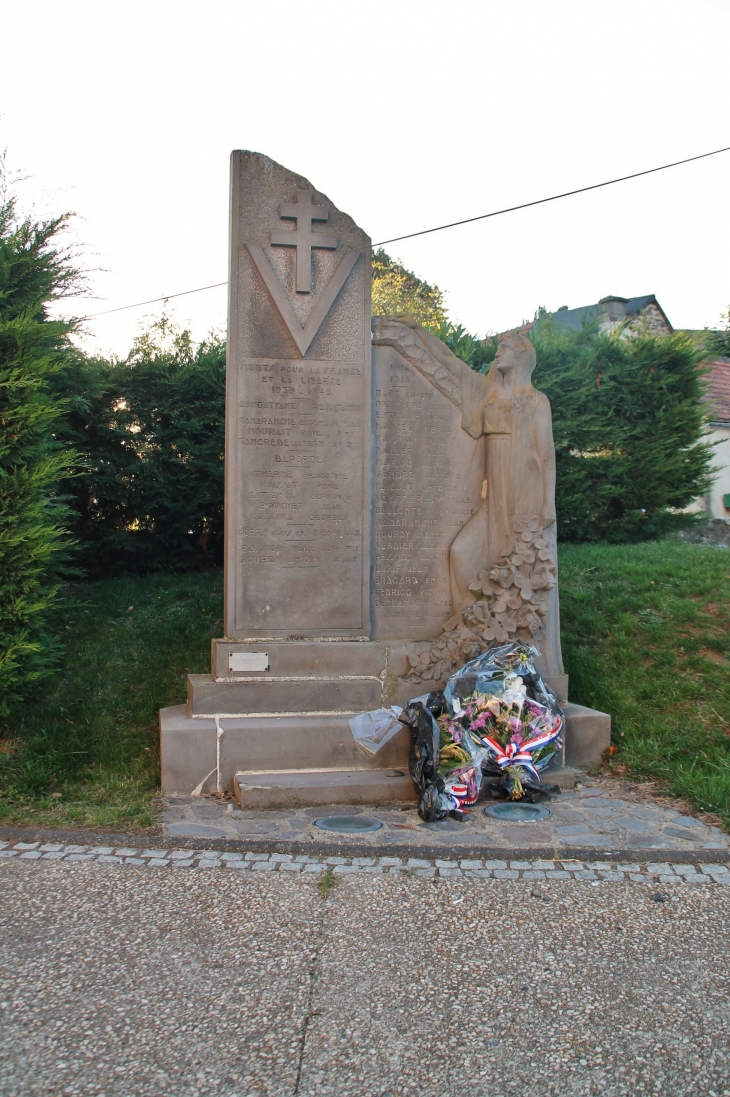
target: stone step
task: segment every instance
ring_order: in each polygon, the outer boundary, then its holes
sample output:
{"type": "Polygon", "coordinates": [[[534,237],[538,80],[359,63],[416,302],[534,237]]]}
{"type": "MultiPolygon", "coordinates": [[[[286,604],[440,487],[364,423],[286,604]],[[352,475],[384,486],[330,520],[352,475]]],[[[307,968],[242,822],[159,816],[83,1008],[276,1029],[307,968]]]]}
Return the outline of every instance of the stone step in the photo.
{"type": "Polygon", "coordinates": [[[541,783],[545,785],[556,784],[563,790],[567,790],[574,789],[577,781],[581,779],[581,771],[569,766],[559,766],[558,768],[546,770],[541,773],[541,783]]]}
{"type": "MultiPolygon", "coordinates": [[[[235,799],[242,808],[271,809],[344,804],[357,805],[372,805],[391,802],[413,801],[417,798],[407,770],[388,770],[356,769],[344,770],[330,769],[314,770],[239,772],[234,777],[233,788],[235,799]]],[[[555,784],[565,790],[574,788],[580,773],[569,767],[560,767],[542,774],[543,784],[555,784]]]]}
{"type": "Polygon", "coordinates": [[[214,718],[192,717],[185,705],[160,710],[162,788],[165,793],[180,793],[188,795],[204,780],[203,792],[211,792],[219,785],[222,791],[231,792],[236,772],[356,771],[401,769],[407,773],[409,745],[409,732],[405,726],[375,755],[370,757],[356,743],[350,730],[347,714],[319,716],[305,714],[294,717],[218,717],[219,736],[214,718]],[[217,780],[215,772],[218,763],[221,767],[217,780]]]}
{"type": "MultiPolygon", "coordinates": [[[[318,774],[355,773],[362,776],[372,773],[375,785],[382,780],[389,788],[394,778],[383,779],[383,772],[402,771],[408,780],[409,733],[406,726],[374,756],[370,757],[355,744],[346,715],[252,718],[218,717],[219,735],[214,718],[191,717],[186,706],[175,706],[160,711],[162,789],[166,794],[177,793],[188,795],[203,782],[202,792],[213,792],[217,787],[226,792],[234,790],[234,776],[239,773],[303,773],[309,771],[318,774]]],[[[576,769],[586,764],[580,754],[580,737],[602,714],[580,709],[574,730],[572,710],[579,707],[568,705],[567,751],[568,766],[545,772],[543,778],[546,783],[557,783],[566,788],[574,788],[576,769]],[[571,739],[575,734],[578,741],[571,746],[571,739]]],[[[610,734],[610,718],[603,717],[606,727],[601,729],[604,736],[610,734]]]]}
{"type": "Polygon", "coordinates": [[[411,802],[416,799],[414,788],[407,770],[372,770],[359,769],[339,770],[333,769],[311,770],[236,772],[233,784],[234,796],[241,808],[269,809],[337,805],[372,805],[404,801],[411,802]]]}
{"type": "Polygon", "coordinates": [[[264,718],[282,714],[326,714],[341,713],[352,714],[379,708],[383,703],[383,687],[379,678],[283,678],[279,677],[251,679],[240,678],[217,681],[210,674],[190,674],[188,678],[188,708],[191,716],[258,714],[264,718]]]}

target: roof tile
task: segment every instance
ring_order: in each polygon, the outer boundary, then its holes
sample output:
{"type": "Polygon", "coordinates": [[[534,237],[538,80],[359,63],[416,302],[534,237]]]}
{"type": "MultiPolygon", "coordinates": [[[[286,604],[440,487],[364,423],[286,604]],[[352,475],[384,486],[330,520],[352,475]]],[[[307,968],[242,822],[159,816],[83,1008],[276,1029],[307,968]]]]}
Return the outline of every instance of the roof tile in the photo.
{"type": "Polygon", "coordinates": [[[707,390],[704,399],[709,406],[711,420],[717,422],[730,423],[730,358],[719,357],[705,363],[707,370],[706,378],[707,390]]]}

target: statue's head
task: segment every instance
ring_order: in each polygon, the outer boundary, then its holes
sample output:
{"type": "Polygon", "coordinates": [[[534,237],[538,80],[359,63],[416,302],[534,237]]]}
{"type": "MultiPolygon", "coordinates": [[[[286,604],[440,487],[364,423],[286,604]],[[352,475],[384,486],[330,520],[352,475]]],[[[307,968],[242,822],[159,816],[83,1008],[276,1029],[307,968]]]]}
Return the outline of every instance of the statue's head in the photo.
{"type": "Polygon", "coordinates": [[[510,332],[500,338],[494,362],[494,366],[504,375],[511,372],[514,383],[519,386],[529,384],[536,362],[535,348],[528,338],[518,333],[510,332]]]}

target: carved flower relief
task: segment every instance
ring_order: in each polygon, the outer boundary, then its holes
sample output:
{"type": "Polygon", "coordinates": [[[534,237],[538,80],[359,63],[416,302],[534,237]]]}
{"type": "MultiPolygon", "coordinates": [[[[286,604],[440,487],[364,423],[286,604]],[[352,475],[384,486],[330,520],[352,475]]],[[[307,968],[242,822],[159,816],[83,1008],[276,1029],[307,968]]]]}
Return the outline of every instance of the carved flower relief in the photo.
{"type": "Polygon", "coordinates": [[[428,649],[424,650],[415,656],[409,657],[411,668],[408,678],[415,681],[426,680],[440,681],[448,677],[454,669],[478,654],[481,649],[477,637],[462,625],[457,625],[452,632],[433,642],[428,649]]]}
{"type": "Polygon", "coordinates": [[[512,523],[515,534],[512,543],[504,547],[501,556],[503,562],[482,570],[468,588],[475,596],[474,602],[445,624],[443,637],[411,661],[411,678],[441,680],[462,663],[475,656],[495,642],[504,643],[516,638],[530,644],[545,625],[549,592],[557,581],[557,568],[550,549],[550,544],[535,515],[516,515],[512,523]]]}
{"type": "Polygon", "coordinates": [[[471,590],[478,591],[491,580],[493,583],[503,587],[510,586],[512,570],[507,566],[494,566],[487,572],[481,572],[478,579],[475,584],[470,585],[471,590]]]}
{"type": "Polygon", "coordinates": [[[536,533],[540,530],[538,517],[522,515],[516,515],[513,520],[513,529],[519,533],[536,533]]]}

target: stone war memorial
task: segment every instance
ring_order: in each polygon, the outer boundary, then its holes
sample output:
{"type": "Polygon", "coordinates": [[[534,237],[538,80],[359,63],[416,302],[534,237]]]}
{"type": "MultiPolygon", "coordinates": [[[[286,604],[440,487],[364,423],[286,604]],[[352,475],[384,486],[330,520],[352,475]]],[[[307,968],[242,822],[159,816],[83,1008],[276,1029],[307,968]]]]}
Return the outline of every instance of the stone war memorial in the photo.
{"type": "Polygon", "coordinates": [[[163,792],[231,792],[243,807],[275,807],[414,800],[408,768],[409,730],[405,727],[372,757],[356,745],[348,721],[354,714],[406,701],[443,686],[447,677],[476,653],[509,640],[521,640],[538,648],[537,668],[564,706],[567,732],[560,760],[567,768],[596,765],[610,740],[610,716],[568,702],[568,682],[561,659],[555,512],[555,462],[549,401],[530,383],[536,355],[527,338],[504,335],[489,374],[478,375],[408,316],[371,317],[371,239],[305,179],[259,154],[239,150],[232,154],[225,472],[225,636],[212,641],[211,674],[189,674],[187,704],[160,710],[163,792]]]}

